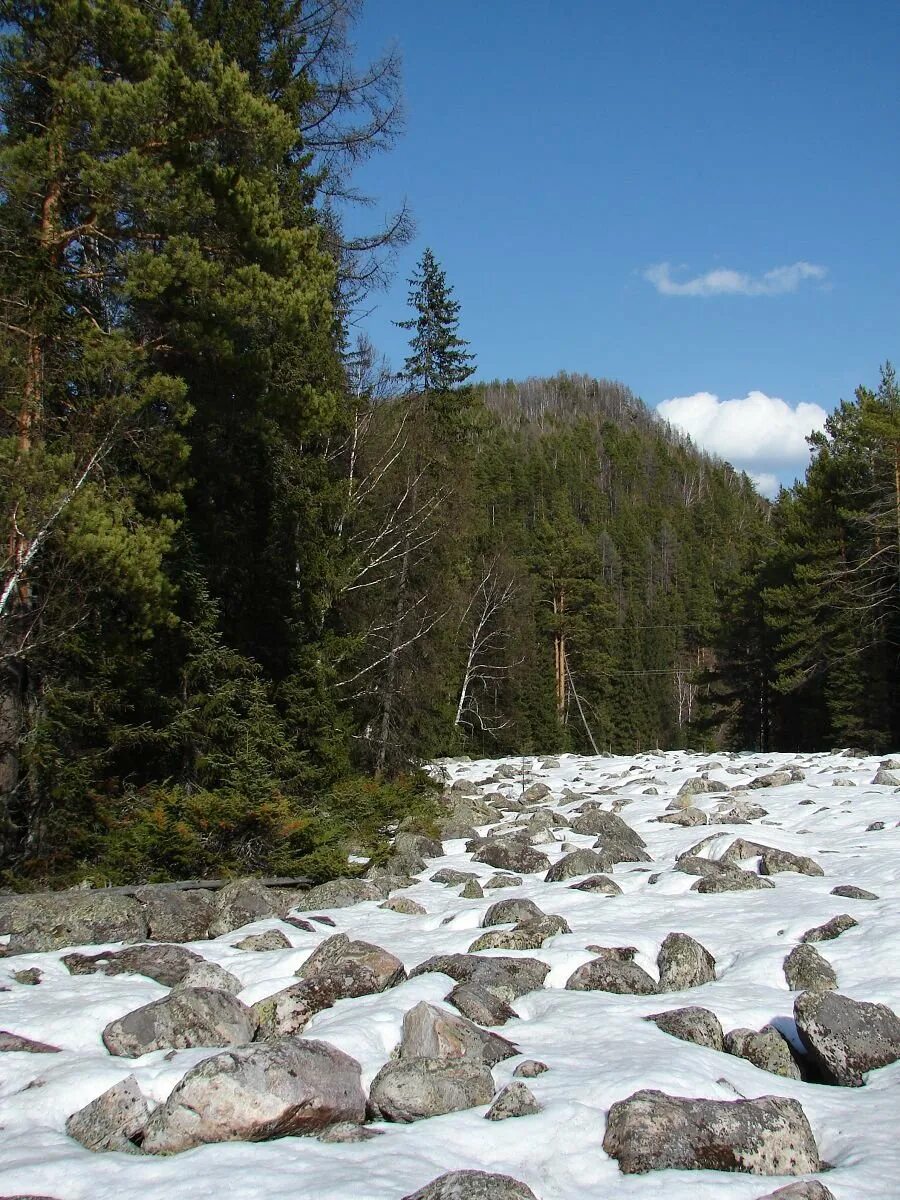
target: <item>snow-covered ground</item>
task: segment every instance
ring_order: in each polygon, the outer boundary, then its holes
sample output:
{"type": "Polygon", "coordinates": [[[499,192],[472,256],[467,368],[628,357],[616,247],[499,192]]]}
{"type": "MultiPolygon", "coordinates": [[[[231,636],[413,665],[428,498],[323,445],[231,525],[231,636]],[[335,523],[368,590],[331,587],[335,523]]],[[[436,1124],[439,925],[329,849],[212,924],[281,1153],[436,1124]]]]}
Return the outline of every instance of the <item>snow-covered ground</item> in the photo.
{"type": "MultiPolygon", "coordinates": [[[[900,788],[872,785],[880,759],[840,755],[705,756],[673,753],[593,758],[564,756],[555,767],[528,760],[529,781],[542,780],[553,790],[544,805],[566,815],[590,798],[613,808],[644,838],[653,863],[620,863],[610,873],[624,894],[610,897],[543,881],[543,872],[525,876],[521,886],[462,900],[459,888],[428,882],[437,869],[449,866],[490,878],[495,868],[472,863],[462,841],[444,842],[444,854],[401,893],[421,903],[428,915],[402,915],[369,902],[328,912],[338,930],[384,947],[400,957],[409,970],[432,954],[467,951],[491,902],[525,896],[572,927],[526,954],[551,965],[544,988],[513,1002],[518,1015],[498,1031],[550,1069],[527,1083],[544,1109],[537,1115],[488,1123],[484,1107],[402,1125],[382,1124],[382,1136],[357,1144],[325,1144],[313,1138],[209,1145],[170,1157],[91,1153],[65,1135],[67,1116],[132,1072],[149,1099],[162,1102],[187,1069],[215,1050],[156,1051],[133,1061],[110,1056],[100,1038],[106,1023],[168,992],[144,976],[69,975],[59,952],[0,958],[0,1028],[59,1046],[62,1054],[0,1053],[0,1196],[36,1195],[65,1200],[258,1200],[398,1200],[447,1170],[469,1168],[506,1173],[528,1184],[540,1200],[754,1200],[791,1181],[705,1171],[665,1171],[626,1177],[601,1147],[609,1105],[644,1087],[688,1097],[790,1096],[802,1103],[829,1171],[819,1175],[839,1200],[895,1200],[900,1194],[900,1062],[871,1073],[864,1088],[826,1087],[772,1075],[739,1058],[677,1040],[641,1018],[682,1005],[702,1005],[717,1014],[726,1030],[772,1022],[790,1032],[794,994],[787,989],[781,963],[805,931],[840,913],[850,913],[860,924],[817,948],[836,970],[842,995],[900,1008],[900,788]],[[658,946],[672,930],[692,934],[716,957],[717,979],[687,992],[642,997],[563,990],[574,969],[593,958],[586,945],[636,946],[638,963],[655,977],[658,946]],[[772,889],[703,895],[691,890],[697,877],[673,869],[677,856],[711,833],[718,838],[701,852],[714,858],[737,836],[811,857],[825,869],[824,877],[778,873],[772,889]],[[656,822],[683,783],[709,764],[709,778],[732,788],[787,764],[804,771],[803,781],[739,794],[768,810],[752,823],[685,828],[656,822]],[[842,883],[876,892],[874,902],[830,895],[842,883]],[[11,973],[33,966],[44,974],[37,987],[15,983],[11,973]]],[[[402,1015],[422,999],[440,1005],[453,984],[443,974],[425,974],[381,994],[343,1001],[314,1017],[304,1033],[331,1043],[360,1061],[366,1087],[399,1041],[402,1015]]],[[[274,919],[189,947],[237,975],[245,985],[239,999],[251,1003],[295,982],[294,972],[333,928],[307,933],[274,919]],[[242,935],[273,927],[286,933],[294,949],[254,953],[233,948],[242,935]]],[[[560,829],[542,849],[555,862],[568,847],[593,845],[594,838],[560,829]]],[[[488,780],[497,762],[446,763],[450,779],[488,780]]],[[[511,1078],[520,1056],[493,1068],[498,1089],[511,1078]]],[[[522,783],[513,779],[479,788],[518,797],[522,783]]],[[[693,802],[710,814],[721,805],[722,794],[699,794],[693,802]]]]}

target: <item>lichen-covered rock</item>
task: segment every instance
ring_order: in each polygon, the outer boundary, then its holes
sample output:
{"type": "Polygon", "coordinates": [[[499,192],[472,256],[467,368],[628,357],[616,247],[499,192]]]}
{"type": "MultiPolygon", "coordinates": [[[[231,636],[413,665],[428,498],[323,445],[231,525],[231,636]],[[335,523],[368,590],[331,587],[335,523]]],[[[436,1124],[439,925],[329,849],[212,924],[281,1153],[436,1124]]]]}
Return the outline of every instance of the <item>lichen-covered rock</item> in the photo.
{"type": "Polygon", "coordinates": [[[503,873],[495,873],[484,882],[483,886],[485,890],[493,890],[521,886],[523,882],[521,877],[513,874],[503,873]]]}
{"type": "Polygon", "coordinates": [[[399,1053],[400,1059],[464,1059],[485,1063],[490,1066],[518,1054],[518,1050],[512,1043],[496,1034],[481,1029],[470,1021],[421,1001],[404,1015],[399,1053]]]}
{"type": "Polygon", "coordinates": [[[650,995],[656,993],[657,987],[656,983],[649,974],[633,962],[621,960],[612,956],[604,955],[584,964],[575,970],[566,982],[565,990],[582,991],[602,991],[618,994],[650,995]]]}
{"type": "Polygon", "coordinates": [[[703,894],[709,894],[753,890],[773,889],[774,885],[768,878],[763,878],[748,871],[734,868],[721,873],[716,873],[700,879],[692,886],[691,890],[703,894]]]}
{"type": "Polygon", "coordinates": [[[577,850],[565,855],[549,868],[545,876],[545,882],[557,882],[585,875],[595,874],[605,869],[606,858],[592,849],[586,849],[577,850]]]}
{"type": "Polygon", "coordinates": [[[66,1120],[66,1134],[90,1150],[96,1152],[118,1151],[135,1154],[139,1152],[138,1146],[149,1118],[149,1108],[134,1075],[129,1075],[72,1115],[66,1120]]]}
{"type": "Polygon", "coordinates": [[[79,891],[17,896],[0,901],[0,933],[10,933],[8,952],[12,955],[35,952],[50,952],[69,946],[141,941],[147,938],[147,921],[142,908],[136,899],[103,891],[79,891]]]}
{"type": "Polygon", "coordinates": [[[801,1073],[785,1038],[770,1024],[757,1032],[750,1029],[741,1028],[730,1031],[725,1037],[724,1048],[727,1053],[745,1059],[762,1070],[791,1079],[801,1079],[801,1073]]]}
{"type": "Polygon", "coordinates": [[[528,899],[523,898],[498,901],[491,905],[487,910],[481,922],[482,928],[488,928],[509,922],[518,923],[542,918],[545,914],[534,902],[528,899]]]}
{"type": "Polygon", "coordinates": [[[210,988],[226,992],[236,996],[243,988],[243,984],[239,978],[219,965],[208,961],[204,960],[190,967],[180,982],[175,987],[180,988],[210,988]]]}
{"type": "Polygon", "coordinates": [[[499,1026],[518,1015],[508,1003],[479,985],[472,983],[457,984],[445,999],[463,1015],[480,1026],[499,1026]]]}
{"type": "Polygon", "coordinates": [[[833,991],[809,991],[797,996],[794,1005],[794,1016],[798,1034],[812,1062],[825,1082],[841,1086],[857,1087],[863,1085],[866,1073],[900,1060],[900,1018],[885,1005],[856,1001],[833,991]]]}
{"type": "Polygon", "coordinates": [[[378,984],[376,991],[384,991],[405,979],[406,973],[401,960],[381,947],[362,941],[352,940],[345,934],[339,933],[323,941],[295,973],[300,979],[308,979],[340,962],[353,961],[367,967],[373,972],[378,984]]]}
{"type": "Polygon", "coordinates": [[[615,813],[598,807],[585,808],[572,823],[571,827],[573,832],[597,837],[605,843],[613,843],[641,850],[646,849],[646,843],[634,829],[615,813]]]}
{"type": "Polygon", "coordinates": [[[533,1192],[524,1184],[510,1176],[473,1170],[460,1170],[442,1175],[414,1193],[408,1195],[401,1200],[537,1200],[533,1192]]]}
{"type": "Polygon", "coordinates": [[[4,1030],[0,1030],[0,1053],[7,1052],[21,1052],[47,1054],[61,1052],[59,1047],[38,1041],[4,1030]]]}
{"type": "Polygon", "coordinates": [[[797,1182],[778,1189],[759,1198],[759,1200],[835,1200],[833,1193],[819,1181],[811,1180],[797,1182]]]}
{"type": "Polygon", "coordinates": [[[790,990],[799,991],[836,989],[838,985],[837,975],[830,963],[810,944],[803,944],[794,948],[784,959],[783,968],[787,985],[790,990]]]}
{"type": "Polygon", "coordinates": [[[627,1175],[660,1169],[711,1170],[771,1175],[800,1175],[820,1169],[819,1152],[805,1114],[797,1101],[781,1097],[766,1096],[750,1100],[722,1101],[673,1097],[656,1090],[642,1090],[611,1106],[602,1147],[627,1175]]]}
{"type": "Polygon", "coordinates": [[[526,874],[548,870],[550,863],[546,855],[530,846],[526,841],[510,838],[490,841],[475,852],[472,860],[503,870],[526,874]]]}
{"type": "Polygon", "coordinates": [[[148,936],[151,940],[174,943],[206,939],[209,935],[209,926],[213,916],[213,893],[205,889],[178,890],[162,885],[148,885],[136,891],[136,897],[141,906],[148,925],[148,936]]]}
{"type": "Polygon", "coordinates": [[[287,1038],[268,1044],[258,1044],[213,1056],[193,1067],[149,1118],[142,1147],[146,1153],[172,1154],[203,1144],[229,1141],[258,1141],[287,1136],[314,1134],[336,1123],[362,1124],[365,1114],[365,1097],[360,1084],[360,1066],[354,1059],[324,1042],[299,1038],[287,1038]]]}
{"type": "Polygon", "coordinates": [[[623,895],[621,887],[606,875],[591,875],[590,877],[570,885],[570,889],[611,896],[623,895]]]}
{"type": "Polygon", "coordinates": [[[528,1059],[519,1064],[515,1069],[513,1073],[514,1077],[533,1078],[545,1073],[549,1070],[548,1065],[539,1060],[528,1059]]]}
{"type": "Polygon", "coordinates": [[[482,887],[477,880],[473,878],[467,881],[461,890],[460,897],[464,899],[482,899],[485,895],[482,887]]]}
{"type": "MultiPolygon", "coordinates": [[[[751,789],[760,789],[767,788],[782,787],[799,780],[796,780],[793,773],[789,770],[785,769],[772,772],[765,775],[759,776],[749,782],[748,787],[751,789]]],[[[802,781],[802,772],[800,778],[802,781]]]]}
{"type": "Polygon", "coordinates": [[[427,915],[427,911],[422,905],[408,897],[401,897],[392,897],[384,901],[379,907],[388,910],[404,915],[416,916],[419,915],[427,915]]]}
{"type": "Polygon", "coordinates": [[[351,958],[324,968],[314,975],[256,1002],[251,1010],[258,1025],[256,1039],[260,1041],[271,1041],[284,1036],[294,1036],[302,1032],[313,1015],[333,1006],[337,1001],[379,992],[379,981],[371,968],[351,958]]]}
{"type": "Polygon", "coordinates": [[[802,943],[814,943],[833,940],[848,930],[856,927],[859,923],[848,914],[839,914],[822,925],[813,928],[805,932],[800,939],[802,943]]]}
{"type": "Polygon", "coordinates": [[[448,886],[455,886],[460,884],[464,884],[470,880],[477,880],[477,875],[471,872],[466,872],[451,868],[442,868],[430,877],[430,881],[448,886]]]}
{"type": "Polygon", "coordinates": [[[338,909],[348,907],[364,901],[382,901],[386,896],[386,891],[371,879],[344,878],[333,880],[310,888],[293,907],[300,911],[313,911],[323,908],[338,909]]]}
{"type": "Polygon", "coordinates": [[[542,915],[539,919],[521,922],[511,930],[492,929],[479,936],[468,949],[470,954],[486,949],[528,950],[541,948],[549,938],[562,933],[572,933],[564,918],[554,915],[542,915]]]}
{"type": "Polygon", "coordinates": [[[270,890],[254,877],[232,880],[214,895],[213,914],[209,928],[210,937],[217,937],[262,919],[276,915],[276,901],[270,890]]]}
{"type": "Polygon", "coordinates": [[[683,782],[677,794],[680,797],[691,797],[697,794],[721,793],[728,790],[727,785],[703,778],[699,777],[687,779],[683,782]]]}
{"type": "Polygon", "coordinates": [[[670,933],[664,940],[657,957],[657,964],[659,972],[659,992],[679,991],[715,981],[715,958],[698,942],[685,933],[670,933]]]}
{"type": "Polygon", "coordinates": [[[459,983],[468,982],[477,984],[493,994],[510,1002],[532,991],[540,990],[550,969],[548,965],[532,958],[493,957],[470,954],[448,954],[431,957],[410,972],[410,979],[425,973],[438,972],[446,974],[459,983]]]}
{"type": "Polygon", "coordinates": [[[813,876],[824,876],[824,869],[810,857],[791,853],[787,851],[775,849],[768,849],[761,856],[759,867],[760,875],[770,875],[783,872],[790,872],[813,876]]]}
{"type": "Polygon", "coordinates": [[[527,1086],[521,1082],[513,1081],[507,1085],[499,1092],[485,1116],[487,1120],[496,1121],[538,1114],[541,1110],[541,1106],[527,1086]]]}
{"type": "Polygon", "coordinates": [[[375,1077],[371,1085],[368,1111],[374,1119],[405,1123],[488,1104],[493,1099],[494,1087],[490,1068],[483,1062],[462,1058],[437,1059],[427,1058],[405,1058],[385,1064],[375,1077]]]}
{"type": "Polygon", "coordinates": [[[101,973],[106,975],[139,974],[155,980],[165,986],[173,987],[182,982],[189,971],[205,961],[201,956],[180,945],[154,943],[146,945],[131,946],[118,951],[106,951],[91,955],[74,952],[63,956],[62,961],[72,975],[83,975],[101,973]]]}
{"type": "Polygon", "coordinates": [[[292,949],[292,943],[280,929],[271,929],[260,933],[248,935],[240,941],[235,944],[235,948],[247,951],[262,952],[286,949],[292,949]]]}
{"type": "Polygon", "coordinates": [[[657,1025],[660,1030],[680,1040],[722,1052],[724,1045],[724,1036],[722,1027],[717,1016],[706,1008],[690,1006],[649,1015],[644,1019],[657,1025]]]}
{"type": "Polygon", "coordinates": [[[657,822],[671,824],[686,827],[692,827],[707,824],[709,819],[706,813],[692,805],[673,812],[664,814],[657,818],[657,822]]]}
{"type": "Polygon", "coordinates": [[[133,1058],[157,1049],[179,1049],[203,1046],[241,1046],[251,1042],[257,1025],[249,1009],[234,997],[224,992],[206,988],[182,988],[174,990],[161,999],[141,1007],[109,1023],[103,1031],[103,1041],[110,1054],[133,1058]]]}
{"type": "Polygon", "coordinates": [[[880,898],[877,894],[854,885],[839,885],[832,889],[830,894],[846,898],[865,900],[876,900],[880,898]]]}

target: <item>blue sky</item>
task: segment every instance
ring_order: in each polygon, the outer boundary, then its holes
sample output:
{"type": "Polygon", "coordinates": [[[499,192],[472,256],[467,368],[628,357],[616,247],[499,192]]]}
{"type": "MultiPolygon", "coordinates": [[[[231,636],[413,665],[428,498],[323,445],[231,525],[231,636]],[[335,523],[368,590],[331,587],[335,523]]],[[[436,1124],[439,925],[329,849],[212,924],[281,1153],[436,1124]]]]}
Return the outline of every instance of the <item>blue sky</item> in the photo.
{"type": "Polygon", "coordinates": [[[881,361],[899,358],[898,317],[900,174],[897,167],[899,5],[888,0],[678,0],[620,3],[598,0],[457,0],[453,5],[407,0],[368,0],[356,37],[361,54],[371,55],[395,40],[403,51],[406,131],[393,151],[368,163],[356,179],[387,210],[407,197],[417,222],[417,238],[400,256],[395,282],[363,325],[396,367],[402,363],[406,334],[390,323],[406,315],[407,278],[426,244],[434,250],[462,306],[460,329],[478,358],[478,378],[520,378],[565,370],[619,379],[710,445],[756,475],[790,479],[804,466],[803,432],[862,383],[875,386],[881,361]]]}

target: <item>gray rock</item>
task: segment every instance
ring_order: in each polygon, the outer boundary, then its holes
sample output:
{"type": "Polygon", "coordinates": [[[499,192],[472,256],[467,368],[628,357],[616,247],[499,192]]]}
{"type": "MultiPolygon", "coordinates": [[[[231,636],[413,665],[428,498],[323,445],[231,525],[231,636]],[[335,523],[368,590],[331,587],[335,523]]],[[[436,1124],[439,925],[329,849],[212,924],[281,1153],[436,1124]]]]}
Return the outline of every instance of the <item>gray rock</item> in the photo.
{"type": "Polygon", "coordinates": [[[446,974],[456,981],[475,983],[495,995],[509,1002],[532,991],[542,989],[550,969],[548,965],[532,958],[517,958],[493,957],[468,954],[448,954],[431,957],[410,972],[410,979],[424,973],[437,972],[446,974]]]}
{"type": "Polygon", "coordinates": [[[249,935],[235,944],[235,948],[246,951],[261,952],[288,949],[292,949],[292,944],[285,934],[280,929],[272,929],[264,932],[249,935]]]}
{"type": "Polygon", "coordinates": [[[258,1141],[287,1136],[316,1134],[329,1126],[344,1123],[361,1124],[365,1114],[365,1097],[360,1084],[360,1066],[355,1060],[326,1043],[310,1039],[286,1038],[273,1043],[248,1046],[211,1057],[191,1069],[149,1119],[142,1147],[146,1153],[172,1154],[203,1144],[229,1141],[258,1141]]]}
{"type": "Polygon", "coordinates": [[[737,869],[733,869],[723,873],[711,875],[700,879],[692,886],[691,890],[703,894],[709,894],[753,890],[773,889],[774,885],[769,879],[763,878],[750,872],[737,869]]]}
{"type": "Polygon", "coordinates": [[[819,1181],[812,1180],[798,1182],[776,1190],[758,1200],[835,1200],[833,1193],[819,1181]]]}
{"type": "Polygon", "coordinates": [[[489,865],[499,869],[527,874],[547,870],[550,864],[546,855],[534,849],[526,842],[515,839],[506,839],[493,841],[483,846],[474,853],[472,861],[489,865]]]}
{"type": "Polygon", "coordinates": [[[563,918],[556,915],[542,915],[539,919],[522,922],[510,930],[491,929],[477,938],[468,949],[470,954],[486,949],[527,950],[541,948],[548,939],[559,934],[571,934],[571,929],[563,918]]]}
{"type": "Polygon", "coordinates": [[[593,875],[588,878],[570,885],[571,889],[610,896],[622,895],[622,888],[606,875],[593,875]]]}
{"type": "Polygon", "coordinates": [[[383,1135],[383,1131],[370,1129],[363,1126],[347,1122],[343,1122],[329,1126],[316,1136],[318,1141],[327,1144],[352,1144],[372,1140],[383,1135]]]}
{"type": "Polygon", "coordinates": [[[770,1096],[749,1100],[721,1101],[673,1097],[656,1090],[642,1090],[611,1106],[602,1147],[627,1175],[661,1169],[704,1169],[770,1175],[800,1175],[820,1169],[818,1150],[804,1111],[796,1100],[770,1096]]]}
{"type": "Polygon", "coordinates": [[[708,878],[725,875],[735,869],[713,860],[694,855],[688,854],[679,857],[675,864],[675,869],[683,873],[694,875],[703,878],[708,878]]]}
{"type": "Polygon", "coordinates": [[[528,1059],[519,1064],[515,1069],[513,1073],[514,1077],[529,1078],[533,1078],[545,1073],[550,1069],[547,1064],[539,1060],[528,1059]]]}
{"type": "Polygon", "coordinates": [[[215,894],[213,905],[213,915],[209,928],[210,936],[215,937],[229,933],[243,926],[274,915],[276,908],[274,895],[259,880],[249,877],[231,881],[215,894]]]}
{"type": "Polygon", "coordinates": [[[66,1134],[89,1150],[96,1152],[118,1151],[135,1154],[140,1152],[138,1146],[149,1118],[149,1108],[134,1075],[129,1075],[72,1115],[66,1120],[66,1134]]]}
{"type": "Polygon", "coordinates": [[[0,1053],[7,1052],[50,1053],[57,1053],[61,1052],[59,1047],[38,1041],[4,1030],[0,1030],[0,1053]]]}
{"type": "Polygon", "coordinates": [[[721,1052],[724,1046],[724,1034],[718,1018],[713,1012],[701,1007],[685,1007],[649,1015],[643,1019],[655,1024],[664,1032],[683,1041],[706,1047],[721,1052]]]}
{"type": "Polygon", "coordinates": [[[646,842],[624,820],[615,813],[598,808],[584,809],[571,825],[573,832],[590,835],[600,838],[606,843],[612,843],[641,850],[646,848],[646,842]]]}
{"type": "Polygon", "coordinates": [[[793,854],[784,850],[770,849],[762,854],[759,867],[760,874],[767,875],[783,872],[789,872],[798,873],[810,876],[824,876],[824,869],[811,858],[806,856],[793,854]]]}
{"type": "Polygon", "coordinates": [[[442,868],[430,877],[430,881],[448,886],[454,886],[465,883],[471,880],[477,881],[477,875],[471,872],[465,872],[450,868],[442,868]]]}
{"type": "Polygon", "coordinates": [[[0,931],[9,933],[8,953],[12,955],[35,952],[50,952],[69,946],[141,941],[147,938],[147,922],[141,905],[133,898],[101,891],[78,891],[18,896],[0,901],[0,931]]]}
{"type": "Polygon", "coordinates": [[[810,991],[799,994],[794,1003],[794,1016],[798,1034],[812,1062],[825,1082],[841,1086],[857,1087],[863,1085],[865,1073],[900,1060],[900,1020],[893,1011],[884,1005],[855,1001],[834,991],[810,991]]]}
{"type": "Polygon", "coordinates": [[[481,922],[483,929],[510,922],[519,923],[544,917],[543,911],[531,900],[522,898],[505,900],[493,903],[487,910],[481,922]]]}
{"type": "Polygon", "coordinates": [[[679,991],[715,981],[715,959],[698,941],[683,933],[670,933],[664,940],[657,957],[660,992],[679,991]]]}
{"type": "Polygon", "coordinates": [[[472,780],[464,778],[459,778],[453,782],[449,790],[453,796],[471,797],[479,794],[478,788],[472,780]]]}
{"type": "Polygon", "coordinates": [[[513,1081],[504,1087],[497,1095],[484,1117],[489,1120],[496,1121],[536,1114],[540,1112],[542,1107],[526,1085],[517,1081],[513,1081]]]}
{"type": "Polygon", "coordinates": [[[593,850],[599,854],[600,862],[596,869],[604,872],[612,869],[615,865],[625,862],[653,862],[651,856],[644,850],[633,845],[610,841],[600,837],[594,845],[593,850]]]}
{"type": "Polygon", "coordinates": [[[91,955],[74,952],[63,956],[62,961],[72,975],[83,975],[100,973],[112,976],[122,974],[137,974],[146,976],[168,987],[173,987],[182,982],[190,970],[202,964],[205,960],[199,955],[179,945],[156,943],[130,947],[117,951],[106,951],[91,955]]]}
{"type": "Polygon", "coordinates": [[[379,907],[385,909],[404,915],[416,916],[421,915],[427,915],[427,911],[422,905],[408,897],[393,897],[384,901],[379,907]]]}
{"type": "Polygon", "coordinates": [[[404,1015],[399,1053],[400,1059],[452,1059],[463,1058],[490,1066],[518,1054],[518,1049],[510,1042],[496,1034],[480,1029],[470,1021],[425,1002],[420,1002],[404,1015]]]}
{"type": "Polygon", "coordinates": [[[511,874],[496,873],[490,877],[483,885],[485,890],[494,890],[502,888],[521,886],[523,882],[522,877],[511,874]]]}
{"type": "Polygon", "coordinates": [[[796,947],[785,957],[783,965],[784,974],[788,988],[793,991],[822,990],[836,989],[838,985],[837,975],[830,963],[810,944],[804,944],[796,947]]]}
{"type": "Polygon", "coordinates": [[[745,860],[759,857],[768,853],[778,853],[773,848],[758,842],[743,838],[737,838],[719,855],[719,861],[722,865],[738,868],[740,863],[745,860]]]}
{"type": "Polygon", "coordinates": [[[396,956],[378,946],[361,941],[351,940],[346,934],[338,933],[323,941],[295,973],[300,979],[309,979],[324,970],[338,964],[351,960],[369,968],[377,980],[377,991],[383,991],[403,981],[407,977],[402,962],[396,956]]]}
{"type": "Polygon", "coordinates": [[[203,1046],[242,1046],[252,1041],[257,1026],[250,1010],[234,997],[224,992],[206,988],[183,988],[174,990],[165,997],[137,1009],[109,1023],[102,1033],[103,1042],[110,1053],[117,1056],[136,1057],[157,1049],[179,1049],[203,1046]]]}
{"type": "Polygon", "coordinates": [[[488,1104],[493,1099],[494,1087],[490,1069],[484,1062],[463,1058],[436,1059],[428,1058],[405,1058],[385,1064],[372,1081],[369,1099],[369,1113],[375,1119],[405,1123],[488,1104]]]}
{"type": "Polygon", "coordinates": [[[181,942],[206,939],[209,935],[209,926],[213,916],[213,893],[206,889],[176,890],[160,886],[148,885],[136,891],[136,897],[140,903],[147,921],[149,938],[155,941],[168,942],[181,942]]]}
{"type": "Polygon", "coordinates": [[[397,834],[392,847],[393,853],[392,857],[398,864],[402,864],[409,873],[414,874],[425,869],[426,859],[442,857],[443,853],[442,841],[419,834],[403,831],[397,834]]]}
{"type": "Polygon", "coordinates": [[[686,827],[704,825],[708,823],[708,818],[706,813],[696,807],[690,806],[674,812],[665,814],[657,818],[657,822],[671,824],[686,827]]]}
{"type": "Polygon", "coordinates": [[[820,926],[815,927],[805,932],[800,939],[802,943],[812,943],[833,940],[848,930],[857,926],[858,922],[848,914],[841,914],[832,918],[827,922],[820,926]]]}
{"type": "Polygon", "coordinates": [[[43,973],[38,967],[32,967],[12,972],[12,979],[20,985],[27,986],[37,986],[41,982],[43,973]]]}
{"type": "Polygon", "coordinates": [[[880,898],[877,894],[853,885],[839,885],[831,890],[831,894],[845,898],[849,898],[861,900],[876,900],[880,898]]]}
{"type": "Polygon", "coordinates": [[[729,1032],[725,1037],[724,1048],[727,1053],[745,1059],[760,1069],[790,1079],[801,1079],[801,1072],[791,1052],[788,1042],[773,1026],[767,1025],[757,1032],[750,1029],[740,1028],[729,1032]]]}
{"type": "Polygon", "coordinates": [[[316,974],[253,1004],[251,1011],[258,1026],[255,1040],[271,1041],[284,1036],[295,1036],[303,1031],[311,1018],[317,1013],[331,1007],[339,1000],[372,994],[379,991],[379,981],[371,968],[351,958],[324,968],[316,974]]]}
{"type": "Polygon", "coordinates": [[[710,819],[710,823],[723,824],[746,823],[763,818],[768,815],[768,811],[760,805],[745,799],[736,799],[723,806],[719,806],[716,813],[710,819]]]}
{"type": "Polygon", "coordinates": [[[533,1192],[524,1184],[510,1176],[473,1170],[463,1170],[446,1173],[422,1188],[401,1200],[537,1200],[533,1192]]]}
{"type": "Polygon", "coordinates": [[[895,787],[900,786],[900,776],[882,767],[878,769],[872,781],[873,785],[887,786],[891,786],[895,787]]]}
{"type": "Polygon", "coordinates": [[[523,801],[532,803],[540,801],[545,799],[551,795],[551,788],[543,782],[538,781],[531,784],[524,792],[522,796],[523,801]]]}
{"type": "Polygon", "coordinates": [[[368,901],[379,901],[385,898],[386,892],[372,880],[344,878],[330,881],[311,888],[294,907],[302,911],[312,911],[322,908],[338,909],[352,906],[358,903],[368,901]]]}
{"type": "Polygon", "coordinates": [[[628,994],[647,995],[655,994],[657,990],[656,982],[642,968],[631,962],[604,955],[589,962],[576,969],[566,982],[565,990],[584,991],[603,991],[618,994],[628,994]]]}
{"type": "Polygon", "coordinates": [[[462,1015],[479,1025],[492,1026],[502,1025],[507,1021],[518,1016],[514,1009],[505,1001],[477,984],[463,983],[457,985],[446,998],[462,1015]]]}
{"type": "Polygon", "coordinates": [[[710,793],[723,792],[728,790],[727,785],[723,784],[703,778],[698,777],[685,780],[679,789],[677,795],[680,797],[690,797],[697,794],[706,794],[710,793]]]}
{"type": "Polygon", "coordinates": [[[758,789],[780,787],[785,786],[796,780],[791,770],[778,770],[751,780],[747,786],[751,789],[758,789]]]}
{"type": "Polygon", "coordinates": [[[191,967],[181,981],[175,987],[180,988],[210,988],[226,992],[236,996],[243,988],[243,984],[239,978],[219,965],[208,961],[204,960],[191,967]]]}
{"type": "Polygon", "coordinates": [[[557,882],[585,875],[595,874],[605,869],[606,858],[591,849],[580,849],[566,855],[550,867],[545,876],[545,882],[557,882]]]}
{"type": "Polygon", "coordinates": [[[484,892],[478,881],[474,879],[469,879],[460,891],[460,897],[466,899],[480,899],[484,897],[484,892]]]}
{"type": "Polygon", "coordinates": [[[304,932],[310,933],[315,932],[315,927],[311,922],[304,919],[295,917],[287,914],[282,920],[291,926],[304,932]]]}

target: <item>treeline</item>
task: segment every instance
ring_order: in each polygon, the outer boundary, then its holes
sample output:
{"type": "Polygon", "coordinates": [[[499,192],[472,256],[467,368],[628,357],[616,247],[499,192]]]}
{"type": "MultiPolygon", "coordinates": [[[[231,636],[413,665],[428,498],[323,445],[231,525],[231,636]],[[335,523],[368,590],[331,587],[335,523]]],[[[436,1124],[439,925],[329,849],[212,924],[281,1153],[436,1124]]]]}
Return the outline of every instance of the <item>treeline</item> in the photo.
{"type": "Polygon", "coordinates": [[[704,680],[709,687],[705,728],[719,730],[730,744],[742,748],[789,750],[852,746],[879,753],[900,746],[900,391],[893,368],[886,363],[876,391],[860,386],[853,401],[843,401],[829,418],[824,431],[811,436],[812,459],[803,482],[781,492],[760,542],[753,543],[741,570],[726,594],[716,645],[717,669],[704,680]]]}

